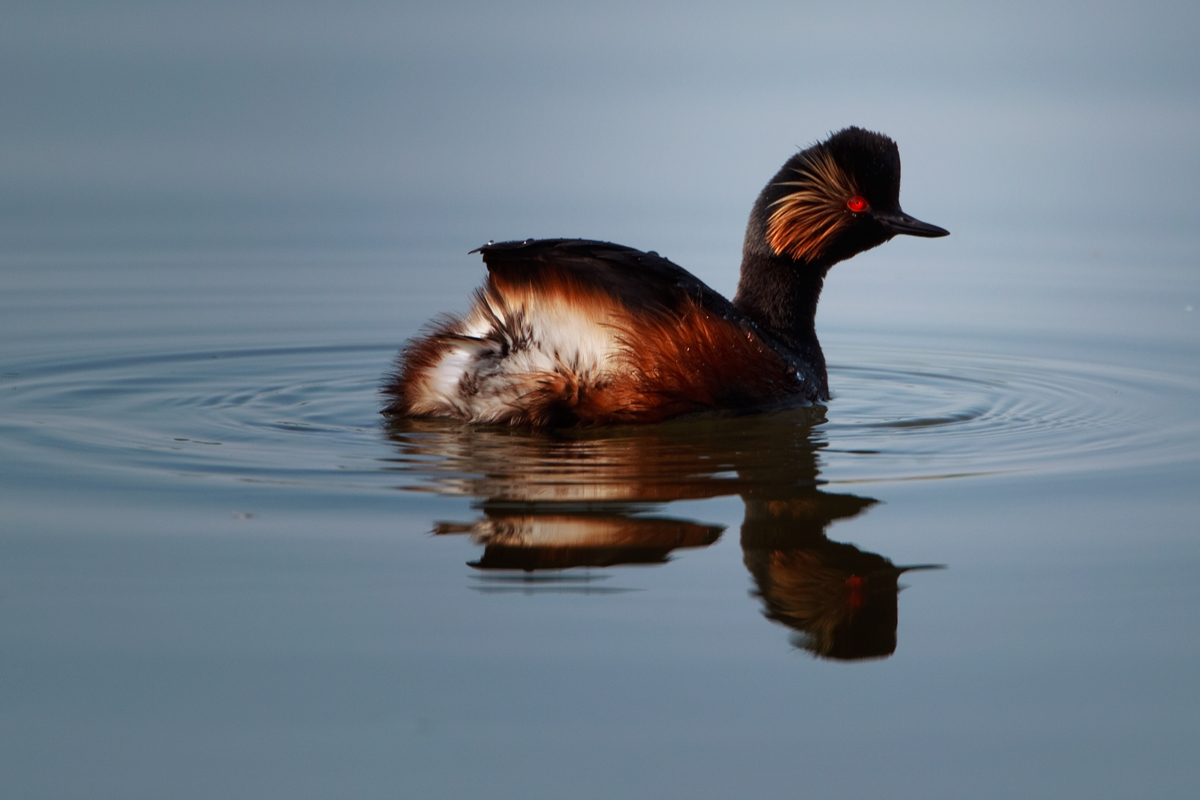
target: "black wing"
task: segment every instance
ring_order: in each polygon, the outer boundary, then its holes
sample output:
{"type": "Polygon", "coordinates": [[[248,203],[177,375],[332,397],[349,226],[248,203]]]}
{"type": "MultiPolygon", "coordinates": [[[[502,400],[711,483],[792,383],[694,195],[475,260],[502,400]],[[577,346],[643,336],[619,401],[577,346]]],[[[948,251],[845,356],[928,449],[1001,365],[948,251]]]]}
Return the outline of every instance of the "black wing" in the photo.
{"type": "Polygon", "coordinates": [[[660,314],[678,308],[688,297],[707,310],[730,321],[758,328],[725,298],[686,270],[657,254],[602,241],[575,239],[532,240],[490,243],[477,249],[491,273],[508,283],[546,284],[564,280],[608,293],[624,306],[633,310],[660,314]]]}

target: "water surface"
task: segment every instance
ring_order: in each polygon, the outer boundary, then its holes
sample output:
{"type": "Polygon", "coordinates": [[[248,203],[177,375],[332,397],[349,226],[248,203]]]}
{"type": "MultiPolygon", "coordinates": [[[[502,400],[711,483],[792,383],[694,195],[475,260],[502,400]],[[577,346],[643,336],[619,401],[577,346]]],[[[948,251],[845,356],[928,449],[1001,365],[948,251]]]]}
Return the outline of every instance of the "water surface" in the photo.
{"type": "MultiPolygon", "coordinates": [[[[596,796],[636,786],[636,792],[711,795],[713,786],[771,788],[800,768],[818,783],[853,773],[855,790],[884,792],[898,778],[932,793],[988,794],[983,784],[1069,792],[1132,788],[1155,773],[1169,787],[1190,785],[1196,658],[1194,497],[1199,375],[1158,349],[1139,366],[1067,343],[1008,341],[1010,354],[989,352],[911,326],[909,335],[834,330],[826,335],[835,399],[827,405],[743,418],[698,418],[649,427],[552,434],[469,428],[449,423],[387,423],[379,415],[378,383],[403,336],[421,325],[426,307],[405,260],[420,261],[421,253],[322,257],[324,264],[295,265],[289,255],[108,256],[104,285],[88,286],[90,255],[23,265],[15,258],[5,296],[13,349],[4,366],[4,694],[8,771],[20,796],[322,793],[451,795],[535,769],[539,778],[505,784],[499,794],[596,796]],[[399,315],[378,297],[393,287],[399,315]]],[[[452,304],[441,281],[417,283],[420,293],[452,304]]]]}
{"type": "Polygon", "coordinates": [[[1081,14],[1067,3],[1020,15],[956,16],[934,6],[814,16],[762,5],[729,17],[615,8],[612,16],[538,8],[426,10],[183,7],[143,14],[65,7],[17,15],[5,29],[6,119],[0,125],[12,188],[0,204],[0,778],[4,797],[731,797],[1194,797],[1197,791],[1200,424],[1200,227],[1186,197],[1198,174],[1194,11],[1167,5],[1081,14]],[[795,148],[849,122],[882,128],[901,142],[905,209],[953,231],[945,241],[895,241],[833,269],[817,317],[835,396],[828,404],[764,415],[692,418],[657,426],[545,433],[382,419],[377,388],[398,347],[437,311],[463,309],[483,267],[468,251],[489,239],[583,235],[658,250],[731,295],[745,215],[759,186],[795,148]],[[858,59],[838,49],[851,22],[863,38],[858,59]],[[815,30],[797,49],[789,30],[815,30]]]}

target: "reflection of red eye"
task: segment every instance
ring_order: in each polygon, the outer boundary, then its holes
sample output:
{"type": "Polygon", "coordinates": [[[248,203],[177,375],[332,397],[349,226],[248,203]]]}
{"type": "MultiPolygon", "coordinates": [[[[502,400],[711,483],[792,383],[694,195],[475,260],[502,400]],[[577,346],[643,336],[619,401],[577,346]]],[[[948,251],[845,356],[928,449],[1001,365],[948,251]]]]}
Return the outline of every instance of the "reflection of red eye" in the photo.
{"type": "Polygon", "coordinates": [[[867,201],[861,196],[855,195],[847,200],[847,207],[853,212],[857,213],[865,211],[868,207],[867,201]]]}

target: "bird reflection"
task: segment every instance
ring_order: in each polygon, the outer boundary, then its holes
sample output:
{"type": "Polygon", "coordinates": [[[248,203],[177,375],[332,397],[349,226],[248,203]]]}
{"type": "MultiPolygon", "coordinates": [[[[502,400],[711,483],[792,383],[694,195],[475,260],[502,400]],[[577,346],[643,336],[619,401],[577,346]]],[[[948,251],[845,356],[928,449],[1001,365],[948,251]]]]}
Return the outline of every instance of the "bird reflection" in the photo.
{"type": "Polygon", "coordinates": [[[654,564],[667,562],[672,549],[709,546],[719,538],[722,527],[672,519],[624,517],[608,514],[568,513],[532,513],[528,510],[489,506],[484,503],[485,518],[467,525],[442,522],[434,526],[437,533],[469,532],[475,541],[486,546],[482,557],[469,565],[481,569],[558,570],[575,567],[605,567],[623,564],[654,564]]]}
{"type": "Polygon", "coordinates": [[[887,657],[896,647],[898,577],[904,572],[933,565],[897,567],[888,558],[828,539],[824,532],[831,523],[857,516],[876,503],[874,499],[822,491],[817,459],[824,442],[814,426],[823,421],[823,408],[816,406],[768,415],[682,420],[655,426],[542,433],[516,429],[475,428],[442,421],[396,420],[388,431],[398,450],[391,467],[423,482],[404,488],[475,498],[480,517],[468,522],[436,522],[437,534],[467,534],[485,550],[471,565],[490,580],[511,581],[515,590],[557,585],[536,577],[548,570],[666,563],[676,549],[706,547],[720,538],[724,527],[659,515],[663,503],[738,494],[746,504],[741,539],[745,564],[753,578],[765,617],[793,629],[792,643],[820,657],[841,660],[887,657]]]}

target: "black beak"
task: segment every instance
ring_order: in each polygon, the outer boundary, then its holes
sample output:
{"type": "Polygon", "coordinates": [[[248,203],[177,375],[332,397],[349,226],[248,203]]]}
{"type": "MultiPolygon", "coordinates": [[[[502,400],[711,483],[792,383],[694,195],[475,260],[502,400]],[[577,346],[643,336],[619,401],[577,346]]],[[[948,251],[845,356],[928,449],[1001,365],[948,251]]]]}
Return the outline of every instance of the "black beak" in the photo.
{"type": "Polygon", "coordinates": [[[885,213],[876,212],[874,216],[883,226],[895,234],[903,234],[931,238],[949,235],[949,231],[938,226],[920,221],[897,209],[897,212],[885,213]]]}

